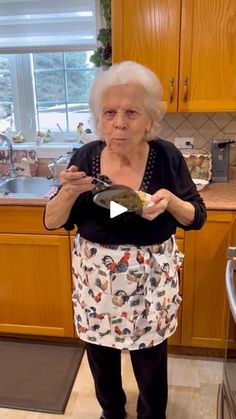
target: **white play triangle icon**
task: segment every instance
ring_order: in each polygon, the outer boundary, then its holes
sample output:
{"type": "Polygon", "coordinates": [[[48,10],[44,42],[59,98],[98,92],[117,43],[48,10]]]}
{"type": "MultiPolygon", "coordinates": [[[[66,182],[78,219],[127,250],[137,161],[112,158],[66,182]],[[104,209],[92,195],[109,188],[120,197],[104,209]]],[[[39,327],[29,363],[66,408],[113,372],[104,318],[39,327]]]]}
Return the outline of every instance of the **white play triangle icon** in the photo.
{"type": "Polygon", "coordinates": [[[127,211],[128,211],[128,209],[122,205],[119,204],[113,201],[110,201],[110,218],[113,218],[127,211]]]}

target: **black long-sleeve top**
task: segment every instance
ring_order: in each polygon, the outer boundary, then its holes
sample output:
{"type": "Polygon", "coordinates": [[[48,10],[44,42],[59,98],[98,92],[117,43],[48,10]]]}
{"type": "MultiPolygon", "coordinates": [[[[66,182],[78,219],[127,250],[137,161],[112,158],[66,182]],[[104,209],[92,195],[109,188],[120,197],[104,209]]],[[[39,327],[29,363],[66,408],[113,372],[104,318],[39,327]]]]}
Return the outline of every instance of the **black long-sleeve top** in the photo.
{"type": "MultiPolygon", "coordinates": [[[[192,180],[186,163],[180,151],[171,143],[161,139],[149,141],[149,154],[145,172],[140,189],[150,194],[154,194],[158,189],[165,188],[183,200],[192,203],[195,209],[195,216],[192,224],[188,226],[182,225],[167,211],[159,215],[152,221],[147,220],[135,213],[124,213],[111,219],[109,210],[98,206],[93,201],[93,196],[92,192],[86,192],[79,195],[74,204],[68,219],[63,227],[68,230],[73,229],[76,225],[81,236],[90,241],[102,244],[123,244],[146,245],[161,243],[166,240],[175,233],[177,226],[185,230],[196,229],[200,229],[206,220],[206,209],[204,203],[197,190],[195,185],[192,180]]],[[[78,149],[72,157],[69,165],[76,165],[80,171],[84,171],[89,176],[97,177],[100,172],[100,158],[101,152],[105,146],[105,143],[101,141],[94,141],[78,149]]]]}

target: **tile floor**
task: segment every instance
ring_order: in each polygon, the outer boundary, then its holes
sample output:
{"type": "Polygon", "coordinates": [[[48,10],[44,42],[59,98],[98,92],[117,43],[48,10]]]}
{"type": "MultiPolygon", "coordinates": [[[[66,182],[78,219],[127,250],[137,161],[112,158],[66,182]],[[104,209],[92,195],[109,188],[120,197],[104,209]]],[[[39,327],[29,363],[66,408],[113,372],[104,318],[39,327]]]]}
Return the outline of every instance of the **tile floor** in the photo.
{"type": "MultiPolygon", "coordinates": [[[[198,358],[169,355],[169,397],[167,415],[167,419],[216,419],[216,408],[218,385],[221,380],[222,372],[222,360],[209,358],[198,358]]],[[[61,419],[99,419],[100,409],[94,395],[93,384],[87,361],[86,355],[85,355],[71,393],[71,395],[64,415],[53,414],[6,409],[0,408],[0,419],[61,419]]],[[[127,396],[127,405],[128,419],[136,419],[135,409],[137,394],[137,389],[135,381],[133,377],[132,370],[128,353],[123,353],[122,358],[122,364],[124,388],[127,396]]]]}

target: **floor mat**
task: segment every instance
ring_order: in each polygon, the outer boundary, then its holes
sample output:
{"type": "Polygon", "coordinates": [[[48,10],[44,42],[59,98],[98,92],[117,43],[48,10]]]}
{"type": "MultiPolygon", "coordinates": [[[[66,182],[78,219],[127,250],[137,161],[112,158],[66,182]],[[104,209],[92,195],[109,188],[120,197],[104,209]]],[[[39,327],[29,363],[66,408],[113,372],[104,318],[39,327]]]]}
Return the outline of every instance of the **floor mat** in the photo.
{"type": "Polygon", "coordinates": [[[53,413],[64,413],[84,352],[84,343],[79,344],[47,342],[29,341],[17,339],[8,339],[0,338],[0,406],[3,407],[44,412],[53,413]]]}

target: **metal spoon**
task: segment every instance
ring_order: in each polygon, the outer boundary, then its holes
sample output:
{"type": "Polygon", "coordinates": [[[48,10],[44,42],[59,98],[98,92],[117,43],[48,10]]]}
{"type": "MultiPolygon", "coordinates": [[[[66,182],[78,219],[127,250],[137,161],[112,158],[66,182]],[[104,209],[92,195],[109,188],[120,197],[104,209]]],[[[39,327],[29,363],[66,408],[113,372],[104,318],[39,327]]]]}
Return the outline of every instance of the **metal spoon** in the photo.
{"type": "Polygon", "coordinates": [[[98,183],[102,184],[107,187],[110,187],[111,185],[111,183],[106,182],[103,180],[99,178],[93,177],[93,179],[92,183],[95,183],[95,185],[98,183]],[[96,182],[96,183],[94,182],[95,180],[96,182]]]}

